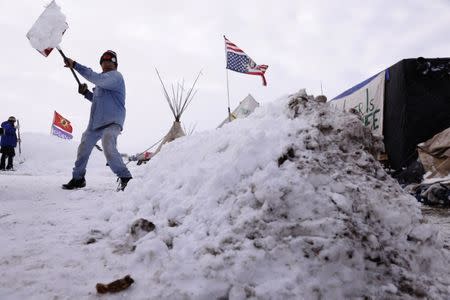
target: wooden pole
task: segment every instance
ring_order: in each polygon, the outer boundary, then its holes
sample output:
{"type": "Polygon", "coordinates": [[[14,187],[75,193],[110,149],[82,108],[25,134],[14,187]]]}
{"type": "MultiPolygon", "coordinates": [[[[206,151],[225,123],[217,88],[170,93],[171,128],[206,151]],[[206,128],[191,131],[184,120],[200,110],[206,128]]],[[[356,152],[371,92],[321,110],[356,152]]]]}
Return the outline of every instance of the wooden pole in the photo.
{"type": "MultiPolygon", "coordinates": [[[[77,82],[80,85],[81,84],[80,81],[77,76],[75,72],[71,66],[70,69],[77,82]]],[[[67,58],[61,49],[57,48],[62,57],[63,57],[64,61],[68,60],[67,59],[67,58]]]]}
{"type": "MultiPolygon", "coordinates": [[[[225,45],[225,56],[226,74],[227,90],[228,108],[228,117],[230,123],[231,121],[231,113],[230,104],[229,87],[228,71],[227,64],[227,57],[226,42],[225,45]]],[[[225,40],[225,35],[224,38],[225,40]]]]}
{"type": "Polygon", "coordinates": [[[19,157],[21,154],[21,141],[20,128],[20,124],[19,119],[17,119],[17,123],[18,139],[19,153],[19,157]]]}

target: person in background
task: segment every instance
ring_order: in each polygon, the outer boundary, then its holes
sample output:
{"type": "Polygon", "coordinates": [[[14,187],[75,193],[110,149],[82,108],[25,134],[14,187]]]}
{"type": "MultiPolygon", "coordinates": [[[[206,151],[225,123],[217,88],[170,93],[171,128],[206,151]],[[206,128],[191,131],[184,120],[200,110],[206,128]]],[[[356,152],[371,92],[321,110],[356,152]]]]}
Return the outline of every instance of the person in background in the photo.
{"type": "Polygon", "coordinates": [[[17,139],[15,123],[16,123],[16,119],[14,116],[10,116],[7,121],[3,122],[1,125],[3,132],[0,143],[1,147],[0,152],[1,152],[0,165],[0,170],[2,171],[9,170],[13,170],[13,159],[15,155],[15,148],[17,144],[18,139],[17,139]],[[7,163],[6,168],[4,167],[7,159],[7,163]]]}
{"type": "Polygon", "coordinates": [[[111,169],[118,177],[119,185],[118,189],[123,191],[132,177],[121,156],[117,149],[117,139],[123,128],[126,113],[125,106],[125,84],[121,73],[117,72],[117,56],[114,51],[108,50],[100,57],[100,64],[102,69],[102,73],[96,73],[91,69],[69,58],[65,58],[65,67],[72,68],[87,80],[95,85],[93,92],[89,91],[86,84],[80,84],[78,92],[91,102],[90,118],[87,128],[83,134],[78,148],[77,157],[72,174],[72,179],[66,184],[61,185],[63,189],[72,189],[86,187],[86,182],[85,177],[87,164],[91,153],[97,141],[101,139],[103,148],[107,163],[111,169]]]}

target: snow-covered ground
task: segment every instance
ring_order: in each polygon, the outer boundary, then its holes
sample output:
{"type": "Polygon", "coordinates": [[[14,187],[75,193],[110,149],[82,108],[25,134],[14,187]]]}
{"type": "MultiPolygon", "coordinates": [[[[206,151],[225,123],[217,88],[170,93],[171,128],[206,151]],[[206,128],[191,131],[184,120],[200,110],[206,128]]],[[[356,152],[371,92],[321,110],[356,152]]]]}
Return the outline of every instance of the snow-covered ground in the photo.
{"type": "Polygon", "coordinates": [[[0,299],[98,299],[94,285],[99,282],[106,283],[130,274],[136,282],[128,289],[107,299],[413,299],[417,298],[444,299],[450,298],[449,256],[435,225],[426,223],[416,200],[404,192],[396,182],[388,176],[370,154],[376,142],[354,115],[341,113],[313,100],[306,101],[301,91],[260,108],[247,119],[234,121],[220,129],[181,138],[168,145],[146,165],[129,164],[134,177],[125,192],[115,192],[115,177],[105,164],[103,155],[95,149],[87,169],[87,188],[73,191],[62,190],[59,186],[69,180],[77,143],[37,134],[23,134],[23,162],[16,172],[5,172],[0,177],[0,299]],[[130,233],[131,225],[141,217],[153,222],[157,228],[149,232],[130,233]]]}

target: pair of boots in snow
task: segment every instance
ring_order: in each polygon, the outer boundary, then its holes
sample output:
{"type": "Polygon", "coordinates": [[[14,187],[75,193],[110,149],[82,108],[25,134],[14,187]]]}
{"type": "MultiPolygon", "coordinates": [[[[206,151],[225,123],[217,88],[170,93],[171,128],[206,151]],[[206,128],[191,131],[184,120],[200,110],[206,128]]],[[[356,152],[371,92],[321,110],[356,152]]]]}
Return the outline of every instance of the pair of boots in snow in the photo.
{"type": "Polygon", "coordinates": [[[10,171],[14,170],[13,167],[13,157],[11,156],[7,156],[4,154],[2,154],[0,160],[0,169],[1,171],[10,170],[10,171]],[[6,160],[7,160],[7,164],[6,164],[6,160]],[[5,167],[5,163],[6,165],[6,169],[5,167]]]}
{"type": "MultiPolygon", "coordinates": [[[[67,184],[63,184],[62,187],[63,189],[70,190],[86,187],[86,181],[84,177],[83,177],[79,179],[72,178],[67,184]]],[[[132,178],[133,177],[122,177],[117,179],[118,183],[119,181],[118,191],[124,191],[128,183],[132,178]]]]}

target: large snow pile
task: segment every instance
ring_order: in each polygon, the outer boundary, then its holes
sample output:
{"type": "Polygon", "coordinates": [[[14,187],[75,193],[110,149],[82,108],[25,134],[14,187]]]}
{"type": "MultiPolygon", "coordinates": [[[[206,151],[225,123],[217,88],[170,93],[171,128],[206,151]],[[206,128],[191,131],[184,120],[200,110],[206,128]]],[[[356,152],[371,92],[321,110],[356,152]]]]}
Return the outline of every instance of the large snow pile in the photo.
{"type": "Polygon", "coordinates": [[[59,189],[69,179],[78,143],[40,134],[23,134],[22,152],[16,172],[0,173],[0,245],[0,299],[94,299],[96,282],[108,282],[128,274],[136,281],[131,288],[112,298],[135,299],[352,299],[356,298],[391,299],[419,298],[450,299],[448,262],[438,241],[436,229],[423,222],[417,201],[403,192],[396,182],[389,178],[369,153],[377,150],[377,142],[354,115],[338,112],[300,92],[259,109],[247,119],[237,120],[220,129],[181,138],[167,145],[147,165],[128,164],[134,177],[125,192],[115,193],[116,177],[105,165],[103,154],[94,149],[88,167],[87,188],[71,191],[59,189]],[[141,217],[156,224],[155,231],[148,223],[143,232],[133,225],[141,217]]]}
{"type": "Polygon", "coordinates": [[[448,262],[442,252],[435,229],[423,222],[417,201],[402,191],[398,184],[388,176],[370,154],[377,142],[356,116],[336,111],[326,104],[315,102],[302,91],[259,109],[247,119],[235,121],[219,130],[182,138],[169,144],[136,175],[126,194],[120,195],[119,207],[109,207],[100,213],[107,222],[101,230],[107,231],[115,255],[106,257],[105,265],[116,264],[119,259],[137,283],[126,295],[134,299],[242,299],[254,297],[260,299],[323,299],[382,298],[399,299],[425,297],[437,299],[450,297],[446,284],[448,262]],[[132,238],[129,233],[130,224],[138,218],[145,218],[156,224],[156,230],[139,237],[132,238]]]}

